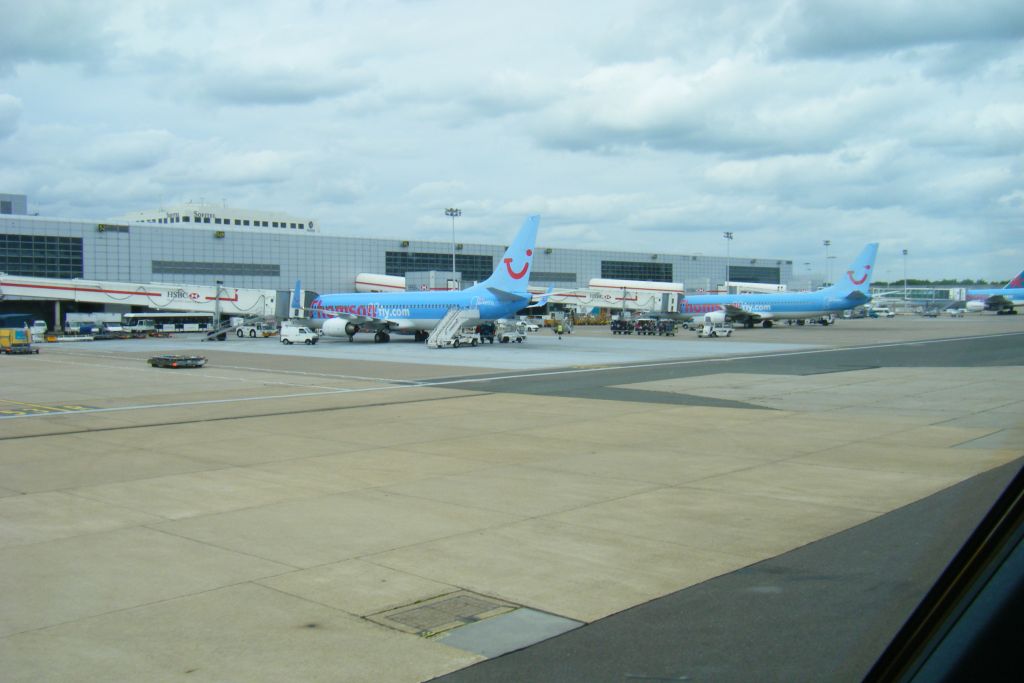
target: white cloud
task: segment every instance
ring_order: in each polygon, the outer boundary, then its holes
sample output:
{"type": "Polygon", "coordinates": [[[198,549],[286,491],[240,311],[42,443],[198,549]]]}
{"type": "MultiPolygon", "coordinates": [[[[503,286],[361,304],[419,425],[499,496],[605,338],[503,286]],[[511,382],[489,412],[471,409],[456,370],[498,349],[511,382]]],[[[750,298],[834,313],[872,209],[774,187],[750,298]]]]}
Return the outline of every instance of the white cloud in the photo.
{"type": "Polygon", "coordinates": [[[552,4],[531,0],[500,11],[466,0],[354,3],[171,0],[13,3],[0,0],[20,21],[0,25],[0,189],[27,192],[34,210],[70,217],[109,217],[167,202],[204,198],[312,216],[329,232],[448,240],[451,225],[442,208],[456,204],[465,211],[456,228],[461,240],[503,243],[527,213],[542,213],[541,243],[553,247],[720,253],[722,230],[736,231],[735,253],[820,261],[821,238],[852,254],[870,237],[889,249],[911,248],[921,274],[999,277],[1020,266],[992,246],[1016,241],[1024,214],[1024,84],[1024,11],[1008,0],[956,4],[904,0],[745,2],[655,1],[594,6],[581,0],[552,4]]]}
{"type": "Polygon", "coordinates": [[[839,57],[866,53],[898,51],[924,45],[985,41],[1009,41],[1024,38],[1024,6],[1013,0],[994,0],[969,4],[912,0],[863,0],[854,3],[841,0],[800,0],[788,4],[779,27],[786,53],[795,56],[818,57],[839,57]]]}
{"type": "Polygon", "coordinates": [[[42,0],[35,2],[21,2],[17,0],[3,0],[0,4],[0,74],[11,73],[18,64],[29,62],[72,64],[94,68],[102,66],[111,54],[111,42],[115,37],[107,24],[106,14],[111,8],[108,2],[83,3],[72,0],[42,0]]]}
{"type": "Polygon", "coordinates": [[[13,134],[17,128],[22,109],[22,102],[17,98],[8,94],[0,93],[0,140],[13,134]]]}
{"type": "Polygon", "coordinates": [[[81,154],[82,164],[95,170],[113,173],[138,171],[152,167],[167,157],[174,143],[172,134],[164,130],[147,130],[122,133],[107,134],[85,144],[81,154]]]}

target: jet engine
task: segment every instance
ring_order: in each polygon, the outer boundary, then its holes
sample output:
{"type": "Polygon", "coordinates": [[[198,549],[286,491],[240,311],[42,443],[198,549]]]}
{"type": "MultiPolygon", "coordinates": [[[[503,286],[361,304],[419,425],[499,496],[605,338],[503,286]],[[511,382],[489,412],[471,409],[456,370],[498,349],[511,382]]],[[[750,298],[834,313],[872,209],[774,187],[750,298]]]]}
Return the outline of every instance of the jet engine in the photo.
{"type": "Polygon", "coordinates": [[[322,328],[322,332],[325,336],[336,337],[351,336],[359,331],[359,326],[353,323],[340,318],[332,318],[323,322],[322,328]]]}
{"type": "Polygon", "coordinates": [[[713,324],[720,324],[726,322],[726,316],[725,311],[719,310],[704,314],[702,322],[713,324]]]}
{"type": "Polygon", "coordinates": [[[966,310],[972,312],[980,312],[986,310],[986,305],[984,301],[974,300],[966,302],[966,310]]]}

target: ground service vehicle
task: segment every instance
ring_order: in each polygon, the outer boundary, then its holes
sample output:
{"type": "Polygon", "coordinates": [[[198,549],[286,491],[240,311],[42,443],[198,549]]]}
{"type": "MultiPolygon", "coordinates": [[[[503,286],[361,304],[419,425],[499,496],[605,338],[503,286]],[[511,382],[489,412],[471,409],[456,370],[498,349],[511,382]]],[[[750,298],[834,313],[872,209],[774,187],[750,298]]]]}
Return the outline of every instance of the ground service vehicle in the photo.
{"type": "Polygon", "coordinates": [[[485,322],[477,326],[476,330],[480,336],[481,343],[487,342],[494,343],[497,332],[497,327],[495,323],[485,322]]]}
{"type": "Polygon", "coordinates": [[[148,359],[148,363],[153,367],[180,368],[197,368],[202,367],[207,363],[207,358],[202,356],[170,355],[165,355],[155,356],[148,359]]]}
{"type": "Polygon", "coordinates": [[[520,322],[515,323],[499,321],[496,326],[496,335],[500,343],[521,343],[527,339],[527,327],[526,323],[520,322]]]}
{"type": "Polygon", "coordinates": [[[475,326],[462,328],[455,336],[450,339],[446,339],[438,342],[437,348],[458,348],[465,345],[476,346],[481,343],[481,334],[477,331],[475,326]]]}
{"type": "Polygon", "coordinates": [[[697,328],[698,337],[730,337],[734,329],[728,323],[707,321],[697,328]]]}
{"type": "Polygon", "coordinates": [[[619,319],[617,320],[613,320],[610,325],[611,332],[614,334],[632,334],[634,327],[633,321],[619,319]]]}
{"type": "Polygon", "coordinates": [[[652,336],[658,334],[658,320],[647,318],[642,318],[634,321],[634,330],[637,335],[652,336]]]}
{"type": "Polygon", "coordinates": [[[39,353],[38,349],[33,348],[31,343],[32,339],[31,330],[27,327],[20,328],[0,328],[0,353],[9,354],[24,354],[39,353]]]}
{"type": "Polygon", "coordinates": [[[123,323],[126,330],[132,334],[156,332],[170,333],[177,332],[208,332],[214,329],[213,313],[165,312],[148,312],[146,313],[127,313],[123,315],[123,323]]]}
{"type": "Polygon", "coordinates": [[[289,345],[296,343],[304,343],[308,345],[316,344],[319,339],[318,334],[307,327],[283,327],[281,330],[281,343],[289,345]]]}
{"type": "Polygon", "coordinates": [[[251,338],[262,337],[268,337],[274,335],[278,330],[274,325],[263,322],[256,322],[254,323],[242,324],[236,327],[236,336],[240,338],[247,337],[251,338]]]}

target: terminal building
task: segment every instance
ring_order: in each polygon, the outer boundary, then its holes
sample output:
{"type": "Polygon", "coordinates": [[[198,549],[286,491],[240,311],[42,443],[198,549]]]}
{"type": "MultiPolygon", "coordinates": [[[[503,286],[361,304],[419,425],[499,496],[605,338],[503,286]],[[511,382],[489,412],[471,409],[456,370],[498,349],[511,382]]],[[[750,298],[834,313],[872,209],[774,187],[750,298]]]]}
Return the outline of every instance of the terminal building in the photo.
{"type": "MultiPolygon", "coordinates": [[[[321,293],[355,291],[358,274],[369,273],[401,277],[411,272],[452,271],[452,242],[404,239],[398,227],[395,237],[363,238],[326,234],[317,220],[282,213],[231,208],[203,203],[189,203],[101,221],[28,215],[28,197],[16,194],[0,194],[0,273],[34,277],[132,282],[206,285],[220,281],[227,287],[285,291],[300,279],[304,289],[321,293]]],[[[530,286],[565,288],[585,287],[594,278],[683,283],[688,292],[713,290],[726,281],[795,285],[792,261],[774,257],[731,257],[661,252],[624,252],[544,246],[542,225],[530,286]]],[[[455,269],[465,284],[487,279],[505,250],[503,244],[455,243],[455,269]]],[[[511,224],[503,227],[511,237],[518,225],[511,224]]],[[[343,231],[344,226],[331,226],[331,233],[343,231]]]]}

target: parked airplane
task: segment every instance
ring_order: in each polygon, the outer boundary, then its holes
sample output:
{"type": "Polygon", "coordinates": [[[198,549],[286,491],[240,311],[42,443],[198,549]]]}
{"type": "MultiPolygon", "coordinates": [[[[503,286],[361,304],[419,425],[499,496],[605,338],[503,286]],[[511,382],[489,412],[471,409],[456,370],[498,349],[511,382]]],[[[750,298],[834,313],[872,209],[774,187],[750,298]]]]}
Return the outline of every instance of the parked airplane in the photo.
{"type": "Polygon", "coordinates": [[[529,307],[534,298],[528,290],[532,261],[540,217],[535,215],[527,218],[491,276],[481,283],[460,291],[395,292],[389,293],[340,293],[321,295],[312,302],[308,313],[312,324],[321,327],[324,336],[353,338],[358,332],[373,332],[375,342],[389,342],[391,333],[415,335],[417,340],[424,340],[451,308],[477,309],[481,320],[493,320],[513,316],[518,310],[529,307]]]}
{"type": "Polygon", "coordinates": [[[966,290],[966,310],[975,312],[989,310],[996,311],[999,315],[1017,313],[1016,307],[1024,306],[1024,270],[1002,288],[992,289],[966,290]]]}
{"type": "Polygon", "coordinates": [[[870,286],[878,243],[869,243],[862,250],[840,281],[832,286],[813,292],[742,294],[689,295],[679,299],[678,312],[685,319],[700,317],[711,323],[735,321],[751,327],[760,322],[764,327],[771,327],[774,320],[787,319],[803,320],[817,318],[827,321],[830,315],[868,303],[871,299],[870,286]]]}

